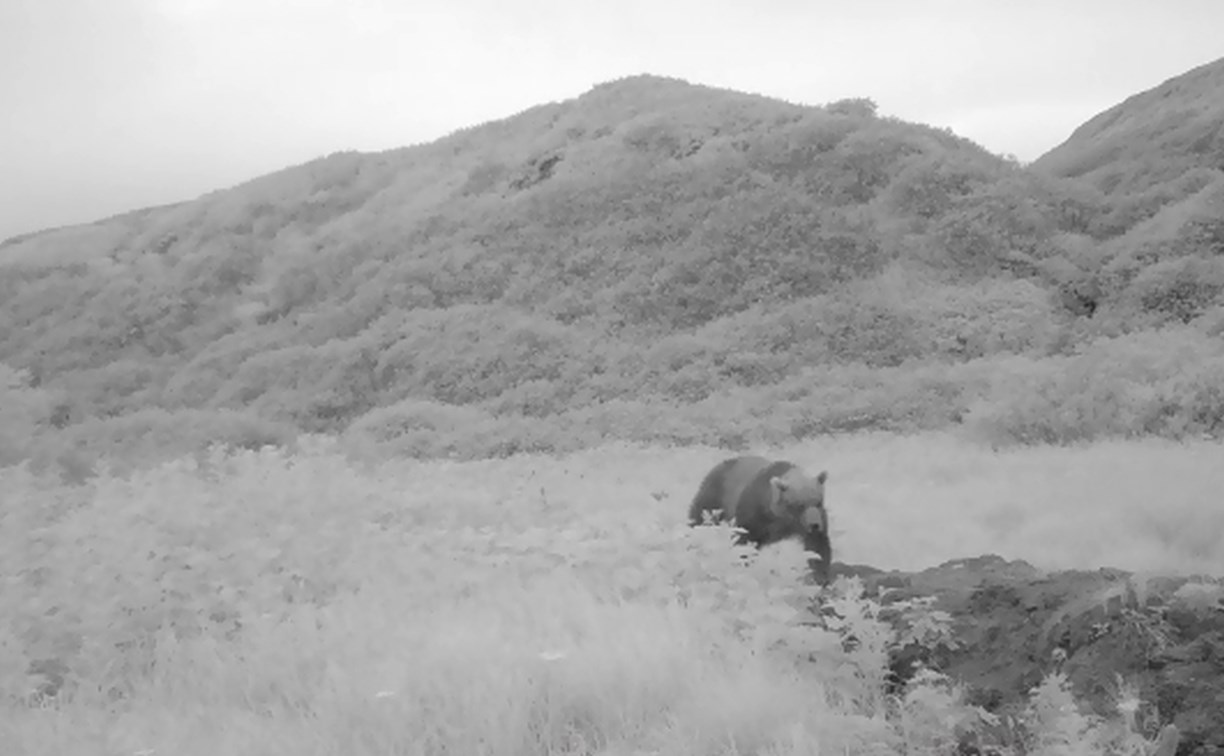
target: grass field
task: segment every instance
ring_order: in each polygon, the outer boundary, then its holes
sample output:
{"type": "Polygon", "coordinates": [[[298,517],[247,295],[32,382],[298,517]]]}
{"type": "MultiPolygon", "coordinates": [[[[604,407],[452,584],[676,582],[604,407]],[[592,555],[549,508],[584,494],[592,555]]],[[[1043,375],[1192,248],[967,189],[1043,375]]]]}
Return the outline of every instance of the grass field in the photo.
{"type": "MultiPolygon", "coordinates": [[[[478,462],[353,463],[326,447],[287,457],[269,452],[170,465],[120,480],[103,476],[76,490],[44,484],[18,468],[0,471],[0,685],[8,701],[0,712],[0,741],[11,754],[763,754],[947,752],[954,731],[980,716],[936,680],[889,709],[882,685],[885,638],[868,604],[839,593],[842,611],[863,645],[847,653],[831,630],[799,632],[790,622],[805,598],[798,547],[772,548],[748,570],[738,567],[723,530],[685,528],[686,505],[699,479],[724,451],[611,447],[558,459],[526,457],[478,462]],[[49,658],[67,662],[58,703],[33,708],[17,702],[54,674],[26,675],[30,661],[49,658]]],[[[1161,573],[1224,572],[1224,446],[1140,441],[994,452],[950,436],[860,435],[760,451],[830,472],[829,499],[837,560],[911,569],[990,552],[1048,568],[1109,566],[1161,573]]]]}
{"type": "MultiPolygon", "coordinates": [[[[1179,443],[1156,440],[1102,442],[1076,447],[1029,447],[1000,452],[944,434],[909,436],[865,434],[758,451],[794,461],[812,472],[830,471],[829,500],[838,561],[909,570],[931,567],[949,559],[991,553],[1052,569],[1113,567],[1170,574],[1224,572],[1224,446],[1213,442],[1179,443]]],[[[562,517],[583,515],[648,522],[667,529],[681,523],[700,476],[728,452],[698,448],[657,450],[618,448],[581,453],[560,460],[530,457],[449,465],[427,464],[402,467],[398,475],[454,492],[476,525],[490,524],[478,505],[507,495],[564,503],[562,517]]]]}

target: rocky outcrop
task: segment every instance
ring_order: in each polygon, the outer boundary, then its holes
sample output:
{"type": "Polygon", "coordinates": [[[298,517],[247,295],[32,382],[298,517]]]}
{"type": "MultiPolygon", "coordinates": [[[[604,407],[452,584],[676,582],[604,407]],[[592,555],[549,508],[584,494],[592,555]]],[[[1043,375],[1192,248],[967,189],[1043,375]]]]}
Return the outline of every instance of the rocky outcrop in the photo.
{"type": "Polygon", "coordinates": [[[1181,735],[1175,751],[1180,756],[1224,754],[1224,580],[1210,577],[1143,577],[1117,570],[1044,572],[1023,561],[1007,561],[994,555],[952,561],[917,573],[885,572],[868,567],[835,565],[835,574],[859,575],[868,593],[887,605],[918,596],[935,596],[934,608],[952,615],[954,643],[927,648],[914,645],[898,650],[892,661],[899,683],[924,664],[966,684],[971,702],[995,713],[1009,713],[1023,706],[1029,691],[1050,671],[1063,671],[1088,713],[1116,717],[1123,686],[1139,696],[1137,718],[1149,739],[1167,743],[1171,734],[1181,735]]]}

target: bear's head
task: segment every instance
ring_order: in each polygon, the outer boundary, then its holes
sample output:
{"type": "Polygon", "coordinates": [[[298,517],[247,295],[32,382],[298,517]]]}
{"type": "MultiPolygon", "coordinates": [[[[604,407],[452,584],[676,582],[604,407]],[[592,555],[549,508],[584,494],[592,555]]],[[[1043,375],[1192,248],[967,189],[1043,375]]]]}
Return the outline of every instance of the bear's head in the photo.
{"type": "Polygon", "coordinates": [[[805,531],[819,529],[827,531],[827,515],[824,504],[824,489],[828,471],[823,471],[814,477],[810,477],[797,467],[792,467],[781,475],[771,478],[772,510],[778,516],[800,524],[805,531]]]}

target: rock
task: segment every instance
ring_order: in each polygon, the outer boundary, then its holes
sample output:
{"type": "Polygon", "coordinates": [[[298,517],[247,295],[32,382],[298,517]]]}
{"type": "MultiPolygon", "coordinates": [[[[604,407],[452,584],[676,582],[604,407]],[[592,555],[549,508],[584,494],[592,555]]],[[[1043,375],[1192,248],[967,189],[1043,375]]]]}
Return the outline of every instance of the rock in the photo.
{"type": "Polygon", "coordinates": [[[1201,756],[1224,753],[1224,579],[1204,577],[1143,578],[1118,570],[1044,572],[1025,562],[986,556],[951,561],[917,573],[887,572],[859,565],[834,565],[834,575],[859,575],[867,593],[886,605],[908,598],[934,596],[934,608],[951,614],[956,648],[909,647],[896,650],[892,669],[899,684],[912,675],[919,662],[966,683],[971,701],[995,713],[1016,713],[1024,706],[1029,692],[1049,671],[1062,670],[1087,712],[1116,717],[1120,679],[1136,691],[1145,707],[1137,721],[1149,723],[1151,731],[1143,733],[1163,756],[1201,756]]]}

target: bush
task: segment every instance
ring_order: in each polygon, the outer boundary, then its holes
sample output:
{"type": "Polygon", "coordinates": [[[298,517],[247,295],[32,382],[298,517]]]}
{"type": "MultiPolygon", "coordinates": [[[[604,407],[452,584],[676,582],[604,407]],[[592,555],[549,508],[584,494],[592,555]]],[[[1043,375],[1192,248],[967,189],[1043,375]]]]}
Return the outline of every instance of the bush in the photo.
{"type": "Polygon", "coordinates": [[[931,363],[875,370],[860,365],[828,366],[810,369],[778,386],[771,404],[771,415],[783,422],[793,438],[802,438],[825,433],[853,432],[860,430],[885,430],[905,432],[942,427],[957,420],[964,410],[966,402],[964,380],[951,366],[931,363]]]}
{"type": "Polygon", "coordinates": [[[993,383],[988,394],[972,407],[967,420],[975,431],[995,444],[1069,443],[1106,437],[1152,435],[1175,438],[1209,435],[1218,437],[1224,430],[1224,343],[1192,328],[1177,327],[1101,340],[1074,357],[1038,360],[1015,358],[1010,375],[993,383]]]}
{"type": "Polygon", "coordinates": [[[689,403],[703,399],[718,388],[717,364],[721,362],[728,350],[711,340],[687,334],[679,334],[661,340],[646,350],[644,355],[645,367],[642,383],[645,389],[674,401],[689,403]]]}
{"type": "Polygon", "coordinates": [[[0,467],[16,464],[30,455],[32,438],[50,423],[55,409],[54,397],[49,393],[29,385],[30,380],[27,372],[12,369],[0,362],[0,467]]]}
{"type": "Polygon", "coordinates": [[[34,458],[36,468],[55,468],[66,479],[78,482],[94,472],[101,462],[117,474],[154,466],[168,460],[201,452],[212,446],[234,449],[258,450],[266,446],[291,447],[296,439],[296,431],[290,426],[237,410],[168,410],[149,408],[115,418],[89,418],[58,433],[45,435],[39,439],[34,458]]]}
{"type": "Polygon", "coordinates": [[[915,301],[915,308],[922,308],[921,313],[916,315],[923,323],[927,341],[938,350],[949,349],[962,359],[997,354],[1040,354],[1046,352],[1056,341],[1060,325],[1050,293],[1028,280],[1006,280],[988,279],[968,287],[949,287],[926,301],[915,301]]]}
{"type": "Polygon", "coordinates": [[[444,310],[411,311],[394,330],[378,357],[377,370],[394,399],[423,395],[445,403],[472,404],[493,398],[516,386],[536,380],[555,381],[563,377],[572,365],[581,363],[586,353],[586,335],[556,322],[501,306],[463,305],[444,310]]]}
{"type": "Polygon", "coordinates": [[[758,307],[706,327],[700,332],[726,354],[760,352],[769,353],[766,371],[777,381],[807,366],[834,361],[880,368],[897,366],[913,359],[941,355],[960,361],[1000,353],[1047,353],[1058,343],[1064,319],[1058,315],[1051,293],[1028,280],[986,279],[970,285],[946,285],[898,264],[870,280],[858,282],[835,294],[805,299],[773,308],[758,307]]]}
{"type": "Polygon", "coordinates": [[[359,456],[378,458],[393,456],[425,459],[439,457],[466,459],[510,456],[517,453],[558,451],[564,444],[554,425],[533,418],[516,415],[496,417],[480,407],[448,404],[424,399],[405,399],[393,405],[372,410],[353,422],[344,434],[343,440],[348,451],[359,456]]]}
{"type": "Polygon", "coordinates": [[[1138,274],[1131,284],[1129,294],[1138,304],[1142,311],[1155,316],[1157,322],[1178,321],[1188,323],[1201,315],[1213,305],[1224,303],[1224,258],[1204,259],[1197,256],[1155,263],[1138,274]]]}
{"type": "Polygon", "coordinates": [[[557,382],[540,379],[533,379],[520,384],[504,392],[496,398],[483,404],[493,415],[500,417],[514,415],[535,418],[541,418],[559,414],[564,411],[568,392],[559,388],[557,382]]]}
{"type": "Polygon", "coordinates": [[[488,413],[478,407],[454,405],[430,400],[406,399],[389,406],[371,410],[353,422],[346,431],[347,440],[360,448],[383,446],[388,451],[411,457],[434,456],[447,456],[459,450],[450,447],[456,437],[462,435],[470,427],[483,424],[490,419],[488,413]]]}

